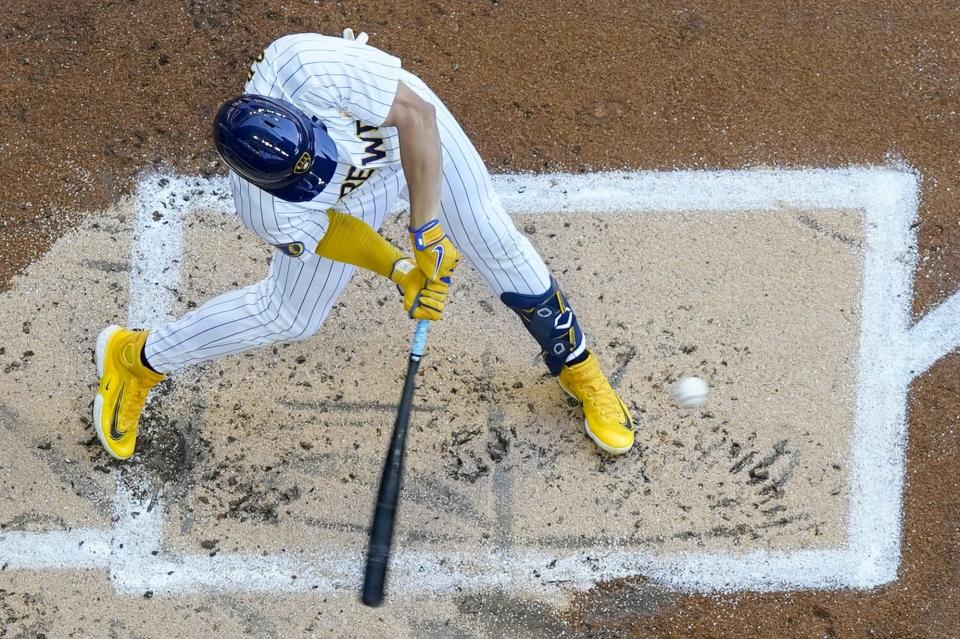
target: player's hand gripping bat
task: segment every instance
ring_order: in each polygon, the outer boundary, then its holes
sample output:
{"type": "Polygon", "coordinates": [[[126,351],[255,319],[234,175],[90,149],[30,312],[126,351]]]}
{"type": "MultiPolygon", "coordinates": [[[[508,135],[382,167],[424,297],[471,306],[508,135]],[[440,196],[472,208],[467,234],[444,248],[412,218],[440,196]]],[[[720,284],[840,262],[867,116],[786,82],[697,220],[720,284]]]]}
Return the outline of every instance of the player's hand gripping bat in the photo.
{"type": "Polygon", "coordinates": [[[376,504],[370,529],[364,580],[361,597],[363,604],[373,607],[379,606],[384,598],[386,577],[390,555],[395,519],[402,479],[405,444],[415,387],[415,378],[425,347],[430,321],[419,320],[413,337],[405,380],[400,403],[381,477],[376,504]]]}

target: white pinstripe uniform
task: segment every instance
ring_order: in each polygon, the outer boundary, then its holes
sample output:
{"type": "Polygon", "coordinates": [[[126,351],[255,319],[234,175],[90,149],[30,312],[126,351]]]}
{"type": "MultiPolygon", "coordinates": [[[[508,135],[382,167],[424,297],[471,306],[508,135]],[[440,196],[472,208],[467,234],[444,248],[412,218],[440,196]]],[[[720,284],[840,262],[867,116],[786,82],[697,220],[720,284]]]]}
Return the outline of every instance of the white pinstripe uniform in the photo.
{"type": "Polygon", "coordinates": [[[443,158],[440,221],[453,242],[483,277],[492,292],[540,295],[550,288],[550,275],[541,257],[517,229],[500,205],[483,162],[465,133],[437,96],[417,77],[402,69],[398,59],[375,48],[346,39],[309,34],[282,37],[270,45],[254,66],[244,92],[282,99],[321,119],[337,147],[339,156],[335,177],[315,200],[302,203],[287,202],[266,193],[232,172],[230,178],[236,209],[246,227],[267,242],[280,248],[274,253],[267,277],[262,282],[217,296],[180,319],[151,332],[144,349],[149,363],[163,373],[267,344],[302,340],[316,333],[354,271],[355,267],[323,258],[312,253],[327,229],[327,208],[359,217],[377,230],[405,186],[396,128],[381,126],[387,116],[400,81],[435,106],[443,158]]]}

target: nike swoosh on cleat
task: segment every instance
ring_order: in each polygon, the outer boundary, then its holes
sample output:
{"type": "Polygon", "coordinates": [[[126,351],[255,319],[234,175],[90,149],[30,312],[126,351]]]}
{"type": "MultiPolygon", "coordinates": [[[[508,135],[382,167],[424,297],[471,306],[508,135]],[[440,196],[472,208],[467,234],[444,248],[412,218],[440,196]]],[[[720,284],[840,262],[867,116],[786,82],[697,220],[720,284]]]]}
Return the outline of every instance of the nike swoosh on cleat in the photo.
{"type": "Polygon", "coordinates": [[[113,411],[111,423],[110,436],[113,441],[120,441],[125,436],[126,432],[122,432],[118,431],[116,426],[119,410],[125,388],[125,385],[122,385],[117,398],[113,411]]]}
{"type": "Polygon", "coordinates": [[[621,402],[621,408],[623,415],[624,420],[622,425],[626,428],[630,428],[631,421],[629,412],[621,402]]]}

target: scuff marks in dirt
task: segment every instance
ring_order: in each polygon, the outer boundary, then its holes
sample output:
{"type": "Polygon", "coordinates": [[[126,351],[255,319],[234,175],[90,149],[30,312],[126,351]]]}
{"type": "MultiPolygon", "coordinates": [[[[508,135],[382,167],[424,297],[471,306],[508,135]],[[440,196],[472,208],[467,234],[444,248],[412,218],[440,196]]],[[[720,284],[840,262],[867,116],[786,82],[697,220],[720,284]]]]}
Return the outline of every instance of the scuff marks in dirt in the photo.
{"type": "Polygon", "coordinates": [[[488,432],[486,447],[487,452],[492,462],[496,463],[502,461],[507,455],[509,451],[512,439],[516,437],[516,433],[512,428],[508,430],[501,426],[491,426],[488,432]]]}
{"type": "Polygon", "coordinates": [[[4,589],[0,589],[0,639],[27,637],[46,637],[47,625],[44,620],[44,613],[45,607],[40,595],[26,592],[17,592],[4,589]]]}
{"type": "Polygon", "coordinates": [[[277,525],[282,514],[290,514],[290,510],[283,508],[302,498],[302,489],[284,477],[290,475],[286,468],[287,464],[282,459],[276,466],[261,466],[238,463],[243,460],[228,457],[202,475],[202,483],[197,487],[196,500],[214,510],[217,519],[232,518],[244,522],[249,520],[277,525]]]}
{"type": "Polygon", "coordinates": [[[490,473],[490,467],[485,455],[478,451],[479,445],[466,445],[478,438],[481,433],[481,428],[475,429],[467,429],[453,432],[443,451],[444,468],[448,477],[457,481],[465,481],[471,484],[490,473]]]}
{"type": "Polygon", "coordinates": [[[141,417],[138,434],[136,454],[132,462],[125,462],[119,465],[125,471],[122,475],[136,494],[155,493],[161,490],[178,498],[185,496],[196,482],[196,467],[212,450],[212,443],[200,436],[200,418],[203,408],[202,401],[191,383],[175,384],[168,380],[156,388],[141,417]]]}
{"type": "MultiPolygon", "coordinates": [[[[510,452],[511,444],[517,437],[515,426],[506,426],[503,409],[499,406],[497,401],[501,394],[524,388],[522,382],[515,382],[510,390],[498,387],[487,378],[475,378],[475,384],[468,391],[477,398],[486,415],[483,426],[465,428],[452,432],[443,450],[444,468],[447,475],[454,480],[472,483],[490,474],[491,466],[503,462],[510,452]]],[[[491,366],[488,355],[484,363],[485,370],[490,370],[491,366]]]]}

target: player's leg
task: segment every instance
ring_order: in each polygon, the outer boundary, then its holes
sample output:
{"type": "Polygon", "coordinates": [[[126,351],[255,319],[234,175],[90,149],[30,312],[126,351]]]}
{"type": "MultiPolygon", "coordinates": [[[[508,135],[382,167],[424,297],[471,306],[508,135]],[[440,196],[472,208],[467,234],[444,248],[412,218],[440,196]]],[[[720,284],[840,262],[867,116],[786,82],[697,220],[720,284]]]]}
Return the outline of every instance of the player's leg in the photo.
{"type": "MultiPolygon", "coordinates": [[[[97,356],[100,384],[95,406],[95,427],[102,443],[113,456],[123,459],[133,454],[138,421],[148,390],[170,372],[198,363],[223,357],[263,345],[304,339],[316,333],[352,275],[355,267],[315,256],[303,261],[278,250],[273,257],[268,275],[261,283],[226,293],[209,301],[185,316],[150,333],[111,327],[105,330],[98,341],[97,356]]],[[[308,216],[301,220],[302,226],[289,227],[289,220],[278,218],[274,199],[261,196],[251,198],[251,187],[233,175],[232,179],[236,205],[241,221],[253,232],[268,242],[315,242],[318,224],[308,216]]],[[[354,189],[334,208],[360,218],[375,229],[379,228],[401,189],[402,175],[398,168],[363,172],[353,180],[354,189]]]]}
{"type": "Polygon", "coordinates": [[[209,301],[177,321],[154,330],[146,339],[145,356],[150,365],[159,372],[168,373],[198,363],[220,358],[265,345],[306,339],[317,332],[354,271],[353,266],[316,257],[304,261],[278,252],[273,256],[268,277],[257,284],[224,294],[209,301]]]}
{"type": "Polygon", "coordinates": [[[500,204],[485,166],[467,138],[445,110],[439,110],[438,121],[444,141],[445,162],[441,200],[443,226],[455,244],[481,274],[489,287],[506,305],[516,312],[539,345],[548,368],[567,392],[583,404],[586,432],[600,448],[615,454],[626,452],[633,444],[632,420],[629,411],[603,375],[598,359],[587,347],[585,337],[579,326],[575,312],[540,256],[526,237],[519,232],[500,204]]]}
{"type": "Polygon", "coordinates": [[[316,257],[304,261],[277,251],[273,257],[268,275],[261,283],[226,293],[210,300],[178,320],[150,332],[129,330],[114,326],[104,330],[98,339],[96,357],[100,382],[94,408],[95,431],[110,455],[124,460],[134,452],[138,421],[149,389],[164,378],[166,374],[194,364],[231,355],[263,345],[305,339],[318,331],[330,309],[345,287],[354,270],[352,266],[316,257]]]}

